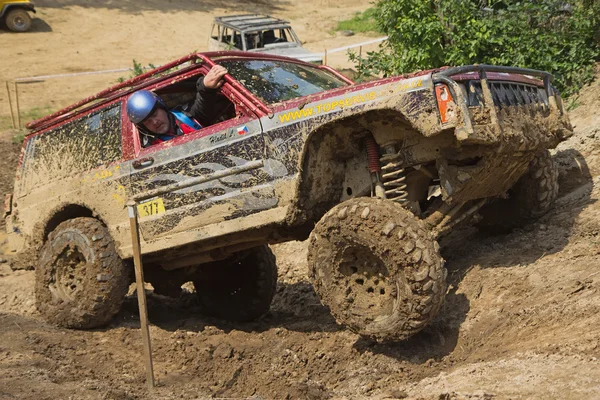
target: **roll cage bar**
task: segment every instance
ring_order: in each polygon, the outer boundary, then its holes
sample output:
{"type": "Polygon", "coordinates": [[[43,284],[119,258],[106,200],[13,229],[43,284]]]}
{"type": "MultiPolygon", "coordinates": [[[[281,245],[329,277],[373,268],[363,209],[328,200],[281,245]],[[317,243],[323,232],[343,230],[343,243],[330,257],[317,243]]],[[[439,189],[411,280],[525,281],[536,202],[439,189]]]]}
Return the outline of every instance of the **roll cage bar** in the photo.
{"type": "MultiPolygon", "coordinates": [[[[226,58],[248,58],[264,60],[276,60],[302,64],[328,71],[349,84],[354,83],[330,67],[324,66],[317,66],[303,62],[299,60],[275,55],[261,55],[261,53],[248,53],[237,51],[217,51],[215,52],[193,53],[170,62],[140,75],[108,88],[94,95],[83,99],[54,113],[28,123],[25,127],[31,130],[30,135],[57,123],[64,121],[78,114],[111,102],[119,98],[173,76],[179,75],[191,70],[198,68],[204,63],[210,67],[215,66],[215,60],[226,58]],[[182,69],[170,71],[189,62],[190,65],[182,69]]],[[[241,102],[260,117],[271,113],[270,109],[247,89],[229,75],[225,75],[225,82],[230,84],[233,93],[237,95],[241,102]]]]}

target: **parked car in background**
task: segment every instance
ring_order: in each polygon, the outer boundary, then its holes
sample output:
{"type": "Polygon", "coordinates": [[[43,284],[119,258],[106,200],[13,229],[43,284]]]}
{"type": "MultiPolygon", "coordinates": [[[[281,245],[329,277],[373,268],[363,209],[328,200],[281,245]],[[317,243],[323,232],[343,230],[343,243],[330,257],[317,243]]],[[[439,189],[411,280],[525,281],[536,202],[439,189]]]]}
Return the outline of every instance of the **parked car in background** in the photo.
{"type": "Polygon", "coordinates": [[[30,11],[35,13],[36,11],[33,3],[28,0],[12,0],[4,1],[0,0],[0,22],[5,24],[8,29],[15,32],[27,32],[31,27],[31,18],[28,12],[30,11]]]}
{"type": "Polygon", "coordinates": [[[215,17],[209,39],[209,50],[231,50],[238,49],[244,51],[258,52],[295,58],[307,62],[322,64],[323,58],[322,54],[313,53],[302,47],[302,43],[290,25],[288,21],[266,15],[254,14],[239,15],[215,17]]]}

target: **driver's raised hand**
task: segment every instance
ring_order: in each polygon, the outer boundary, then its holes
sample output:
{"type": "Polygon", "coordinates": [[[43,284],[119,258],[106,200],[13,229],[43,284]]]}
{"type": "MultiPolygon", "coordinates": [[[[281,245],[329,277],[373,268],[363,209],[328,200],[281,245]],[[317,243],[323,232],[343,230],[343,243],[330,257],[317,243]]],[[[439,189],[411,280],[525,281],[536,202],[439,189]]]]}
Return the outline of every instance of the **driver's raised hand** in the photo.
{"type": "Polygon", "coordinates": [[[223,66],[219,65],[215,65],[209,71],[204,78],[204,87],[211,89],[215,89],[219,88],[225,83],[223,78],[227,71],[223,66]]]}

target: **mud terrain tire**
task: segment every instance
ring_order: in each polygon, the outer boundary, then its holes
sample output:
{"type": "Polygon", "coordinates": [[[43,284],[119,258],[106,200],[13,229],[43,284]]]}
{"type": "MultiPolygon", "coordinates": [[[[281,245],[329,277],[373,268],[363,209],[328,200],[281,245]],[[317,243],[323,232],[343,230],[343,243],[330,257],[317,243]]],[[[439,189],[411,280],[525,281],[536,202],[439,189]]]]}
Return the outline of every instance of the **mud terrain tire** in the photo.
{"type": "Polygon", "coordinates": [[[31,18],[27,11],[20,9],[15,9],[8,12],[5,18],[5,22],[8,29],[14,32],[25,32],[29,30],[31,26],[31,18]]]}
{"type": "Polygon", "coordinates": [[[220,263],[215,263],[203,268],[200,278],[193,280],[202,313],[206,315],[229,321],[247,322],[258,318],[268,312],[276,290],[277,280],[277,267],[275,257],[271,250],[268,246],[264,245],[240,252],[231,258],[220,263]]]}
{"type": "Polygon", "coordinates": [[[509,199],[498,199],[481,210],[482,221],[479,226],[485,230],[500,232],[523,226],[548,212],[552,207],[558,195],[559,186],[558,181],[558,171],[548,149],[536,155],[530,163],[528,172],[518,180],[516,184],[509,190],[509,199]]]}
{"type": "Polygon", "coordinates": [[[120,309],[126,295],[131,278],[131,272],[117,254],[114,243],[106,227],[99,221],[93,218],[77,218],[60,223],[50,235],[41,250],[36,271],[36,305],[43,317],[49,322],[67,328],[87,329],[106,325],[120,309]]]}
{"type": "Polygon", "coordinates": [[[437,243],[421,221],[408,211],[392,201],[369,198],[356,198],[343,202],[332,209],[318,222],[310,236],[308,255],[309,275],[316,291],[324,305],[328,306],[338,323],[348,326],[354,332],[378,341],[397,340],[405,339],[417,333],[434,318],[442,303],[446,290],[446,273],[437,243]]]}

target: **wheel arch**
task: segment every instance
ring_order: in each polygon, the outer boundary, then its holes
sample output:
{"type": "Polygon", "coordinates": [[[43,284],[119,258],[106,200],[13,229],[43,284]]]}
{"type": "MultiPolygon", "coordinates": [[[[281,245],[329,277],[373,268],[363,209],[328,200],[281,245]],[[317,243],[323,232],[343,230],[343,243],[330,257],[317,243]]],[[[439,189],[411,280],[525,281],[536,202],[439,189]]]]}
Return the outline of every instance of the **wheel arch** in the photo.
{"type": "Polygon", "coordinates": [[[8,12],[17,9],[21,9],[35,13],[36,13],[35,9],[33,5],[34,4],[27,3],[24,3],[20,4],[9,4],[5,6],[1,11],[0,9],[0,19],[4,18],[8,12]]]}
{"type": "Polygon", "coordinates": [[[99,221],[103,226],[107,227],[106,221],[102,218],[87,205],[74,203],[60,205],[54,208],[49,212],[43,214],[47,217],[40,217],[24,240],[24,248],[21,249],[14,261],[15,269],[26,269],[34,267],[34,263],[38,256],[39,252],[43,247],[47,240],[51,232],[55,230],[62,222],[80,217],[86,217],[93,218],[99,221]]]}
{"type": "Polygon", "coordinates": [[[41,243],[45,242],[52,231],[61,223],[68,220],[80,217],[87,217],[97,219],[105,226],[107,226],[104,220],[87,205],[76,203],[70,203],[68,204],[64,204],[56,208],[51,212],[43,225],[43,229],[39,230],[41,231],[41,243]]]}
{"type": "MultiPolygon", "coordinates": [[[[361,113],[328,121],[311,130],[305,141],[299,157],[299,175],[293,204],[288,215],[287,222],[293,225],[312,224],[319,220],[331,207],[340,202],[345,189],[343,187],[348,168],[360,161],[364,161],[364,179],[370,179],[368,168],[365,138],[372,135],[379,146],[401,140],[409,135],[421,135],[402,112],[393,108],[370,109],[361,113]]],[[[355,197],[359,193],[354,193],[349,197],[355,197]]]]}

